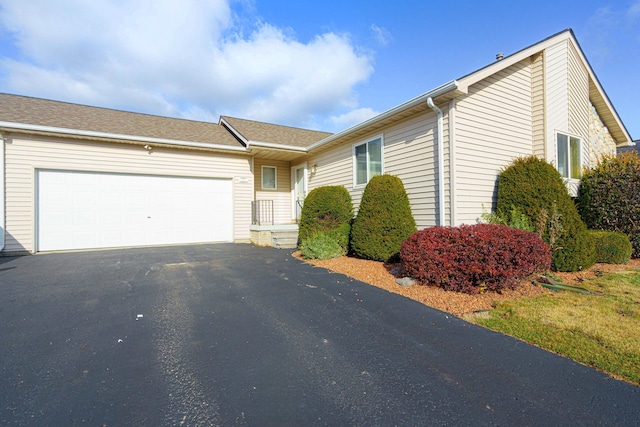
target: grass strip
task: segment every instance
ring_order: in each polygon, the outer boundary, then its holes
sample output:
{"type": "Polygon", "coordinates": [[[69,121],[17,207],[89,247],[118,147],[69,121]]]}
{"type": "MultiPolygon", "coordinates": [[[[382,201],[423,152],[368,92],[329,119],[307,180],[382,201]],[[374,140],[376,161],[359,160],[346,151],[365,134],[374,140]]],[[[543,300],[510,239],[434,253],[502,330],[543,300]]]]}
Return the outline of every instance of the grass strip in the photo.
{"type": "Polygon", "coordinates": [[[613,376],[640,385],[640,309],[640,271],[630,271],[608,275],[582,283],[582,286],[598,295],[589,295],[563,291],[546,294],[538,297],[500,302],[489,314],[488,318],[473,318],[473,322],[491,329],[502,332],[609,373],[613,376]]]}

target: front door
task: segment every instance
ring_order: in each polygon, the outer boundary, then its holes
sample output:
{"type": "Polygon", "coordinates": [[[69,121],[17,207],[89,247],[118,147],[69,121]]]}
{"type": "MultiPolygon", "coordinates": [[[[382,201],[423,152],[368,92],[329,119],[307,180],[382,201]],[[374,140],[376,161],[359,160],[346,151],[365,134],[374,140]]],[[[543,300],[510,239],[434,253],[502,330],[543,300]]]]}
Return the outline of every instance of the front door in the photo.
{"type": "Polygon", "coordinates": [[[298,221],[301,216],[301,211],[304,199],[306,197],[307,187],[307,182],[306,178],[307,174],[307,165],[305,163],[292,168],[293,192],[292,203],[292,213],[295,220],[298,221]]]}

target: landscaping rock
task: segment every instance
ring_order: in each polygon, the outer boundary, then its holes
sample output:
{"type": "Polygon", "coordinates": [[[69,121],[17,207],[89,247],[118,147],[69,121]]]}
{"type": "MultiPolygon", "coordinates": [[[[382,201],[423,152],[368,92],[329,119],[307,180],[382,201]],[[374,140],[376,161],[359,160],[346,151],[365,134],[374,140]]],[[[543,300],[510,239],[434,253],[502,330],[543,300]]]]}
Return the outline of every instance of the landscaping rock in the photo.
{"type": "Polygon", "coordinates": [[[396,279],[396,283],[402,286],[408,287],[413,285],[417,283],[418,282],[414,279],[410,277],[402,277],[404,278],[396,279]]]}

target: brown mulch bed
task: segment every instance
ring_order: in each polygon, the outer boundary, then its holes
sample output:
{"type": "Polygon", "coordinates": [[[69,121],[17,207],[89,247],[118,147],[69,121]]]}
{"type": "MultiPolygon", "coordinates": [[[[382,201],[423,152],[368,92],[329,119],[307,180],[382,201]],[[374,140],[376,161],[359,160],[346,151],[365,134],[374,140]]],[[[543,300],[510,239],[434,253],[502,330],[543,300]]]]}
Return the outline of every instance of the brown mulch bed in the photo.
{"type": "MultiPolygon", "coordinates": [[[[340,273],[361,281],[420,302],[426,305],[449,313],[458,316],[463,316],[479,311],[491,309],[497,301],[536,296],[550,292],[538,285],[534,285],[531,280],[524,281],[514,290],[505,290],[500,294],[493,292],[487,292],[476,295],[471,295],[447,291],[434,286],[414,285],[407,288],[396,283],[397,277],[390,272],[396,265],[345,256],[327,260],[303,260],[312,265],[340,273]]],[[[573,284],[596,277],[601,274],[621,270],[640,269],[640,259],[635,259],[624,265],[597,264],[585,271],[576,273],[555,273],[564,283],[573,284]]],[[[294,257],[302,259],[299,252],[294,252],[294,257]]]]}

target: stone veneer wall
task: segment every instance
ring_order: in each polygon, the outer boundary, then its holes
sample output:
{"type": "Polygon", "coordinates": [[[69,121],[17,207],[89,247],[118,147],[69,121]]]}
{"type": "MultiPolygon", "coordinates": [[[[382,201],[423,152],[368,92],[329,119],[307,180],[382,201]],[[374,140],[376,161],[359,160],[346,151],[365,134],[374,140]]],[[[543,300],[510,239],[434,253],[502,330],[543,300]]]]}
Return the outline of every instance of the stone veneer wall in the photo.
{"type": "Polygon", "coordinates": [[[590,119],[589,130],[588,153],[589,166],[592,167],[601,161],[604,156],[616,156],[616,144],[613,138],[599,116],[594,106],[590,103],[590,119]]]}

